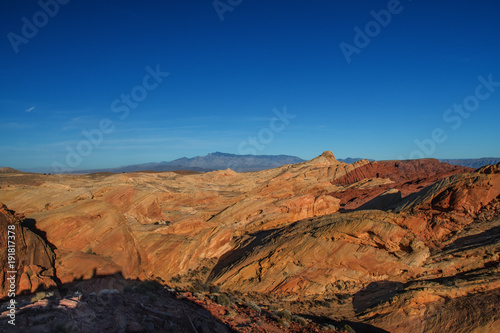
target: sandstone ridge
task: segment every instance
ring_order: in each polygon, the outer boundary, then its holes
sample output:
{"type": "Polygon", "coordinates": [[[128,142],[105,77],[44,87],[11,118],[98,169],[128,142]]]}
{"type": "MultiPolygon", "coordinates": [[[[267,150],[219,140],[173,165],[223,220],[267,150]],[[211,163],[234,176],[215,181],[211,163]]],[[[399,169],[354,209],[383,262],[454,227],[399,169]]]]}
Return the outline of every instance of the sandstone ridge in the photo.
{"type": "MultiPolygon", "coordinates": [[[[331,152],[325,152],[312,160],[257,172],[237,173],[230,169],[193,175],[179,172],[72,175],[0,174],[0,201],[26,217],[16,216],[4,206],[0,209],[0,223],[16,223],[30,246],[19,250],[23,265],[19,270],[26,273],[19,290],[29,291],[106,275],[121,274],[127,279],[156,280],[182,289],[200,285],[218,286],[223,292],[267,297],[280,306],[302,313],[363,323],[393,332],[405,332],[397,323],[421,332],[432,323],[442,323],[437,310],[453,311],[455,305],[447,301],[462,298],[472,303],[490,301],[484,295],[500,288],[498,276],[499,245],[496,236],[500,227],[500,192],[499,165],[488,166],[475,171],[429,159],[424,160],[371,162],[363,160],[350,165],[337,160],[331,152]],[[32,229],[44,237],[37,236],[23,221],[33,221],[32,229]],[[32,250],[46,255],[33,255],[32,250]]],[[[494,325],[496,319],[483,325],[494,325]]]]}

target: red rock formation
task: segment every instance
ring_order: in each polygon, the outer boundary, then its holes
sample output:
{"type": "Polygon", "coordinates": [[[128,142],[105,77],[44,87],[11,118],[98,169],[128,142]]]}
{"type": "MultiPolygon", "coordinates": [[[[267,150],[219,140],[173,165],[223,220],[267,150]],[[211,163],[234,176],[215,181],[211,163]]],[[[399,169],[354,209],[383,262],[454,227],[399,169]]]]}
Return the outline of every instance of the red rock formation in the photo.
{"type": "Polygon", "coordinates": [[[397,211],[409,213],[413,215],[404,223],[407,227],[420,236],[437,244],[475,220],[483,209],[494,211],[496,204],[492,202],[500,197],[500,164],[483,168],[475,172],[461,174],[441,180],[432,186],[410,196],[398,206],[397,211]]]}
{"type": "Polygon", "coordinates": [[[473,171],[473,169],[442,163],[435,159],[423,159],[421,160],[393,161],[383,161],[369,162],[354,169],[343,176],[331,181],[335,185],[343,185],[348,187],[337,195],[341,200],[341,206],[345,209],[356,209],[381,194],[391,189],[396,189],[400,191],[402,196],[404,197],[432,184],[438,180],[455,174],[473,171]],[[367,188],[359,188],[363,181],[367,182],[369,180],[377,184],[376,179],[381,184],[378,186],[371,186],[367,188]],[[384,179],[389,180],[385,184],[380,181],[384,179]]]}

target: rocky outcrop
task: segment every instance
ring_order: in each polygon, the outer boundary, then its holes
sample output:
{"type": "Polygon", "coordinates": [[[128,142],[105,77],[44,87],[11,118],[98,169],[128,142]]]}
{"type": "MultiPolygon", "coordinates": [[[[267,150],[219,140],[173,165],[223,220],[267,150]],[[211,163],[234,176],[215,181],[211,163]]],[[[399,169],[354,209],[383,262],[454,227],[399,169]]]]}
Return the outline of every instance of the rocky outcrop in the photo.
{"type": "Polygon", "coordinates": [[[391,161],[381,161],[371,162],[365,161],[363,165],[358,165],[360,162],[355,163],[356,168],[342,176],[333,180],[332,184],[345,187],[338,191],[337,197],[341,199],[341,207],[347,210],[358,209],[386,209],[398,203],[392,196],[390,205],[380,197],[379,203],[382,205],[377,206],[375,200],[368,206],[363,206],[368,202],[390,190],[397,190],[401,192],[401,196],[405,197],[435,183],[436,181],[456,174],[469,172],[473,169],[441,163],[435,159],[423,159],[421,160],[391,161]]]}
{"type": "Polygon", "coordinates": [[[402,332],[406,331],[419,332],[464,331],[496,332],[500,324],[500,311],[497,306],[500,287],[499,261],[500,245],[500,210],[497,210],[493,219],[486,220],[478,219],[466,228],[461,230],[450,240],[441,244],[442,249],[434,249],[422,266],[420,273],[408,280],[395,291],[369,286],[355,295],[360,295],[358,302],[367,307],[361,309],[357,316],[361,320],[391,332],[402,332]]]}
{"type": "Polygon", "coordinates": [[[46,211],[37,216],[37,227],[47,233],[47,240],[57,248],[56,252],[57,256],[56,266],[59,277],[63,283],[82,278],[89,278],[95,275],[101,275],[117,273],[121,273],[127,278],[137,278],[140,274],[140,257],[126,220],[121,212],[108,203],[101,201],[88,200],[75,203],[54,211],[46,211]]]}
{"type": "Polygon", "coordinates": [[[446,178],[427,188],[406,198],[395,210],[399,212],[411,214],[405,225],[414,232],[428,240],[438,243],[446,239],[454,233],[475,221],[479,217],[485,218],[489,212],[495,212],[498,205],[496,201],[500,196],[500,165],[485,167],[475,172],[461,174],[446,178]]]}
{"type": "Polygon", "coordinates": [[[360,285],[391,278],[399,281],[405,278],[404,273],[421,266],[430,254],[428,247],[404,228],[400,227],[396,216],[377,211],[333,215],[301,221],[268,234],[261,232],[248,239],[237,248],[223,257],[213,270],[210,281],[225,288],[247,292],[254,291],[265,293],[271,292],[280,293],[298,293],[303,295],[336,293],[354,290],[360,285]]]}
{"type": "Polygon", "coordinates": [[[40,288],[47,288],[56,285],[56,276],[54,268],[55,255],[46,241],[29,229],[23,221],[23,216],[19,215],[16,216],[14,212],[9,210],[4,204],[0,203],[0,227],[2,231],[0,237],[0,248],[3,249],[0,255],[0,261],[3,265],[3,269],[0,273],[0,299],[7,296],[11,287],[10,281],[15,281],[15,293],[28,292],[33,292],[40,288]],[[13,280],[6,280],[12,276],[16,278],[13,280]],[[15,249],[15,252],[8,250],[9,249],[15,249]],[[16,273],[7,273],[11,271],[16,273]]]}
{"type": "Polygon", "coordinates": [[[339,184],[346,185],[354,183],[366,178],[388,178],[397,183],[413,181],[417,181],[430,178],[434,176],[442,177],[443,174],[467,172],[473,169],[442,163],[435,159],[421,159],[419,160],[387,161],[377,161],[369,162],[355,169],[344,176],[339,178],[334,181],[335,184],[339,184]]]}

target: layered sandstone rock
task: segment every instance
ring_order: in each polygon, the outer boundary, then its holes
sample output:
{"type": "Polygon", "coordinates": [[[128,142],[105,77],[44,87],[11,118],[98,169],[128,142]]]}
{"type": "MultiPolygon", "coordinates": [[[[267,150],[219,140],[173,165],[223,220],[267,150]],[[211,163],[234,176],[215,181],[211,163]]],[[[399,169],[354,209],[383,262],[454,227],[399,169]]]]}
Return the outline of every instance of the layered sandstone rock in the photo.
{"type": "Polygon", "coordinates": [[[111,274],[119,272],[125,276],[135,278],[139,276],[140,257],[135,244],[135,240],[131,233],[124,215],[113,206],[103,201],[91,200],[84,200],[53,211],[46,211],[36,215],[38,228],[46,232],[48,241],[56,247],[57,260],[56,265],[59,277],[63,283],[82,278],[87,278],[97,275],[111,274]]]}
{"type": "Polygon", "coordinates": [[[409,196],[395,209],[399,212],[411,214],[405,225],[410,229],[424,238],[438,243],[473,222],[478,218],[482,210],[491,211],[495,205],[494,200],[500,197],[500,165],[483,168],[474,172],[461,174],[446,178],[419,192],[409,196]]]}
{"type": "Polygon", "coordinates": [[[7,271],[15,271],[16,293],[27,292],[33,292],[39,288],[47,288],[56,285],[56,280],[54,266],[55,255],[49,245],[39,236],[25,226],[22,221],[23,216],[17,216],[4,205],[0,202],[0,227],[2,231],[0,235],[0,247],[2,250],[0,256],[0,262],[4,265],[0,273],[0,298],[6,297],[9,293],[10,285],[10,281],[6,278],[13,276],[7,271]],[[14,258],[14,267],[10,267],[8,257],[8,245],[15,245],[15,253],[10,252],[14,258]],[[16,238],[8,238],[9,235],[16,238]]]}
{"type": "Polygon", "coordinates": [[[83,277],[120,272],[129,278],[158,276],[167,280],[173,276],[204,267],[210,269],[220,256],[232,249],[245,234],[284,227],[295,221],[332,214],[341,209],[370,202],[370,208],[386,208],[398,200],[388,187],[400,187],[402,181],[415,180],[428,182],[440,175],[461,171],[461,168],[438,163],[434,160],[395,162],[369,162],[365,160],[350,165],[337,161],[332,152],[326,152],[316,158],[306,162],[258,172],[242,173],[226,170],[202,174],[154,173],[63,175],[10,174],[2,179],[4,185],[0,191],[0,197],[10,208],[28,214],[37,221],[37,227],[44,232],[57,249],[58,257],[57,264],[59,275],[64,282],[83,277]],[[346,205],[342,205],[356,190],[364,194],[346,205]],[[378,194],[389,194],[374,200],[378,194]]]}
{"type": "Polygon", "coordinates": [[[225,288],[247,292],[251,291],[285,293],[297,293],[305,295],[344,292],[348,290],[356,290],[357,286],[371,282],[395,278],[399,281],[406,277],[403,273],[421,266],[429,255],[429,249],[409,231],[400,227],[397,216],[377,211],[368,211],[345,214],[332,215],[314,219],[304,220],[270,233],[263,232],[256,234],[224,257],[215,268],[210,278],[212,282],[225,288]]]}
{"type": "MultiPolygon", "coordinates": [[[[45,257],[33,256],[22,268],[22,284],[26,290],[50,285],[54,266],[61,282],[68,283],[75,280],[119,273],[130,279],[156,279],[169,282],[198,280],[218,285],[225,291],[258,293],[310,303],[297,311],[363,321],[394,332],[404,332],[397,322],[422,331],[440,308],[446,309],[448,300],[498,289],[498,263],[500,250],[496,241],[500,222],[500,191],[499,166],[489,166],[475,172],[433,160],[369,162],[365,160],[350,165],[337,161],[330,151],[309,161],[258,172],[240,173],[226,170],[201,174],[153,173],[71,175],[43,175],[10,173],[0,175],[0,199],[11,209],[27,214],[54,249],[45,257]],[[322,308],[313,302],[331,302],[337,299],[339,306],[322,308]]],[[[26,255],[46,244],[34,234],[25,250],[26,255]]],[[[30,231],[20,227],[27,236],[30,231]]]]}

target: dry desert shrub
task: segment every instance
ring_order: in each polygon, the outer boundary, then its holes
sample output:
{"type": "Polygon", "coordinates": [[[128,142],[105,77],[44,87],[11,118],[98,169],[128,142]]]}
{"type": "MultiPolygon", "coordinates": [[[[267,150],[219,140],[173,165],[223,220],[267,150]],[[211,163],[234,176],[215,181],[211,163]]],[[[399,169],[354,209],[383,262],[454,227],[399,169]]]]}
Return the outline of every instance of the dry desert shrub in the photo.
{"type": "Polygon", "coordinates": [[[260,313],[261,313],[262,310],[261,310],[260,306],[259,306],[255,303],[251,301],[247,301],[249,302],[246,302],[246,306],[251,309],[252,309],[257,312],[260,313]]]}
{"type": "Polygon", "coordinates": [[[32,297],[30,301],[32,302],[30,303],[34,303],[47,297],[46,292],[42,291],[41,291],[39,292],[38,292],[32,297]]]}
{"type": "Polygon", "coordinates": [[[293,315],[292,317],[291,315],[291,321],[295,322],[303,326],[307,326],[308,324],[307,320],[306,319],[302,317],[297,315],[293,315]]]}
{"type": "Polygon", "coordinates": [[[219,294],[218,296],[217,294],[216,302],[220,305],[224,306],[228,306],[231,305],[231,302],[228,296],[224,294],[219,294]]]}

